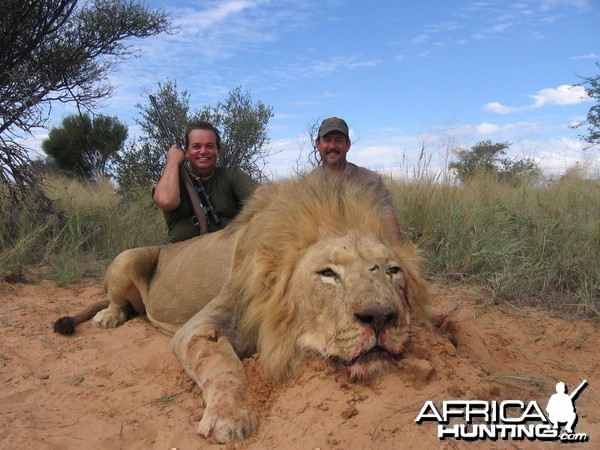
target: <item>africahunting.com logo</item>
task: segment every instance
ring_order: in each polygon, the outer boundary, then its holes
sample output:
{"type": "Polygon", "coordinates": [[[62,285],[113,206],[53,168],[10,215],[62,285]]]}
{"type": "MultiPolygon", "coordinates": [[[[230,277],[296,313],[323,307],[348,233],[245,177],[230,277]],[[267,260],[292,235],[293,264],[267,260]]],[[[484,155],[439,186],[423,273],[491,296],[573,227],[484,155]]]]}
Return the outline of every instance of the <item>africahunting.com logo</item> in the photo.
{"type": "Polygon", "coordinates": [[[415,420],[418,425],[424,422],[437,422],[437,437],[441,440],[449,439],[476,440],[526,440],[541,440],[548,441],[559,440],[563,442],[586,442],[589,438],[586,433],[575,433],[574,427],[578,419],[574,402],[581,392],[588,384],[584,379],[571,394],[567,394],[566,384],[560,381],[556,386],[556,393],[551,396],[544,411],[535,401],[525,402],[518,400],[494,401],[472,400],[444,400],[439,407],[430,400],[424,404],[415,420]]]}

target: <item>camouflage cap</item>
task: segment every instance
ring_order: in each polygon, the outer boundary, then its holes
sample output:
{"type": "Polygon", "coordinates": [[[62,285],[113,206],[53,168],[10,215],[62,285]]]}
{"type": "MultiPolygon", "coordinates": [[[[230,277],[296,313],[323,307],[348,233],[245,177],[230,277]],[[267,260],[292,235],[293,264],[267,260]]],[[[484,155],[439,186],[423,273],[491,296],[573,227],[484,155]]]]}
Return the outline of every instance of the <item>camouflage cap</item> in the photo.
{"type": "Polygon", "coordinates": [[[342,119],[335,117],[324,119],[319,129],[318,135],[319,139],[328,133],[333,131],[337,131],[342,132],[349,140],[349,129],[347,123],[342,119]]]}

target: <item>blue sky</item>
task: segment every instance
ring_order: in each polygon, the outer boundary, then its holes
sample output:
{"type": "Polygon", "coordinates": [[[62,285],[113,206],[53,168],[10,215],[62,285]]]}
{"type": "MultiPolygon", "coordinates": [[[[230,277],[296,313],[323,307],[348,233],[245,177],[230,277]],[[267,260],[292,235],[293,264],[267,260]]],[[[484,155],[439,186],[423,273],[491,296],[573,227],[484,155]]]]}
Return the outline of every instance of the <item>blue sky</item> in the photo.
{"type": "MultiPolygon", "coordinates": [[[[291,169],[303,163],[310,147],[307,130],[310,123],[334,115],[348,120],[353,144],[347,159],[375,170],[411,173],[424,146],[429,168],[446,167],[451,147],[469,147],[482,140],[511,143],[509,157],[534,157],[548,174],[556,174],[580,161],[600,166],[600,149],[585,150],[578,137],[584,129],[573,130],[568,126],[581,121],[593,104],[576,85],[583,76],[597,76],[600,53],[600,3],[596,0],[504,0],[456,1],[250,0],[213,1],[147,0],[149,6],[164,9],[180,29],[176,35],[163,35],[132,43],[139,56],[117,66],[109,79],[118,89],[100,113],[114,115],[130,126],[130,135],[136,135],[137,103],[146,103],[144,92],[156,90],[159,82],[176,81],[179,89],[189,91],[192,109],[215,104],[237,86],[249,91],[254,99],[272,107],[275,115],[268,126],[272,154],[267,163],[273,177],[291,174],[291,169]]],[[[50,125],[59,125],[65,111],[53,109],[50,125]]]]}

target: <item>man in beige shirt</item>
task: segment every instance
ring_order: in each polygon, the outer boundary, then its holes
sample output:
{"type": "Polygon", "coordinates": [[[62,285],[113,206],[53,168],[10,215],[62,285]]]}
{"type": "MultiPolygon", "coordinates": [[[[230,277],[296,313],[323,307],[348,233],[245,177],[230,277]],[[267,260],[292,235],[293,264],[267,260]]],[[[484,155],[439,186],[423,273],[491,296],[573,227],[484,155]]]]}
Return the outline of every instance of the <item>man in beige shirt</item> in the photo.
{"type": "Polygon", "coordinates": [[[359,181],[369,185],[373,185],[380,196],[385,206],[385,212],[394,232],[394,239],[398,244],[402,239],[393,207],[393,203],[391,194],[378,174],[370,170],[347,161],[346,156],[351,146],[351,142],[349,136],[349,129],[347,123],[342,119],[335,117],[324,119],[319,129],[315,145],[319,152],[322,163],[322,165],[315,170],[324,170],[328,173],[335,174],[339,174],[351,179],[359,181]]]}

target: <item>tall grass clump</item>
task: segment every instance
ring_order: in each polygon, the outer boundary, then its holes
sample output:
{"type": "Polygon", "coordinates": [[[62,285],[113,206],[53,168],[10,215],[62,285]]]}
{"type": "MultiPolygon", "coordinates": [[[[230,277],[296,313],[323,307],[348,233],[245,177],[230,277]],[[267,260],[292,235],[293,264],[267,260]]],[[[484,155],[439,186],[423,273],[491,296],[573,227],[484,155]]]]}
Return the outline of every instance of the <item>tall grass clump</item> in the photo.
{"type": "Polygon", "coordinates": [[[21,204],[18,210],[3,210],[0,216],[0,228],[2,235],[0,242],[0,274],[16,277],[22,276],[25,267],[38,266],[47,268],[47,276],[61,284],[72,282],[89,275],[98,275],[115,255],[128,248],[163,243],[166,237],[163,216],[153,203],[148,189],[141,189],[124,198],[117,195],[111,182],[107,180],[89,182],[61,177],[51,177],[44,182],[45,192],[53,202],[55,215],[40,215],[36,204],[21,204]]]}
{"type": "Polygon", "coordinates": [[[18,281],[24,277],[24,268],[35,261],[43,250],[45,244],[52,234],[52,230],[56,223],[56,217],[42,218],[39,213],[41,207],[32,200],[29,205],[20,204],[17,208],[14,202],[7,201],[8,192],[2,191],[0,195],[3,201],[0,210],[0,275],[5,279],[18,281]]]}
{"type": "Polygon", "coordinates": [[[513,302],[533,300],[548,307],[585,315],[600,316],[600,180],[584,177],[580,171],[574,170],[560,178],[543,182],[523,182],[516,184],[501,183],[494,176],[477,176],[461,186],[445,176],[425,176],[407,181],[390,181],[389,186],[393,194],[401,227],[408,237],[418,242],[426,254],[431,273],[436,277],[447,280],[458,280],[485,286],[491,290],[492,296],[513,302]]]}

